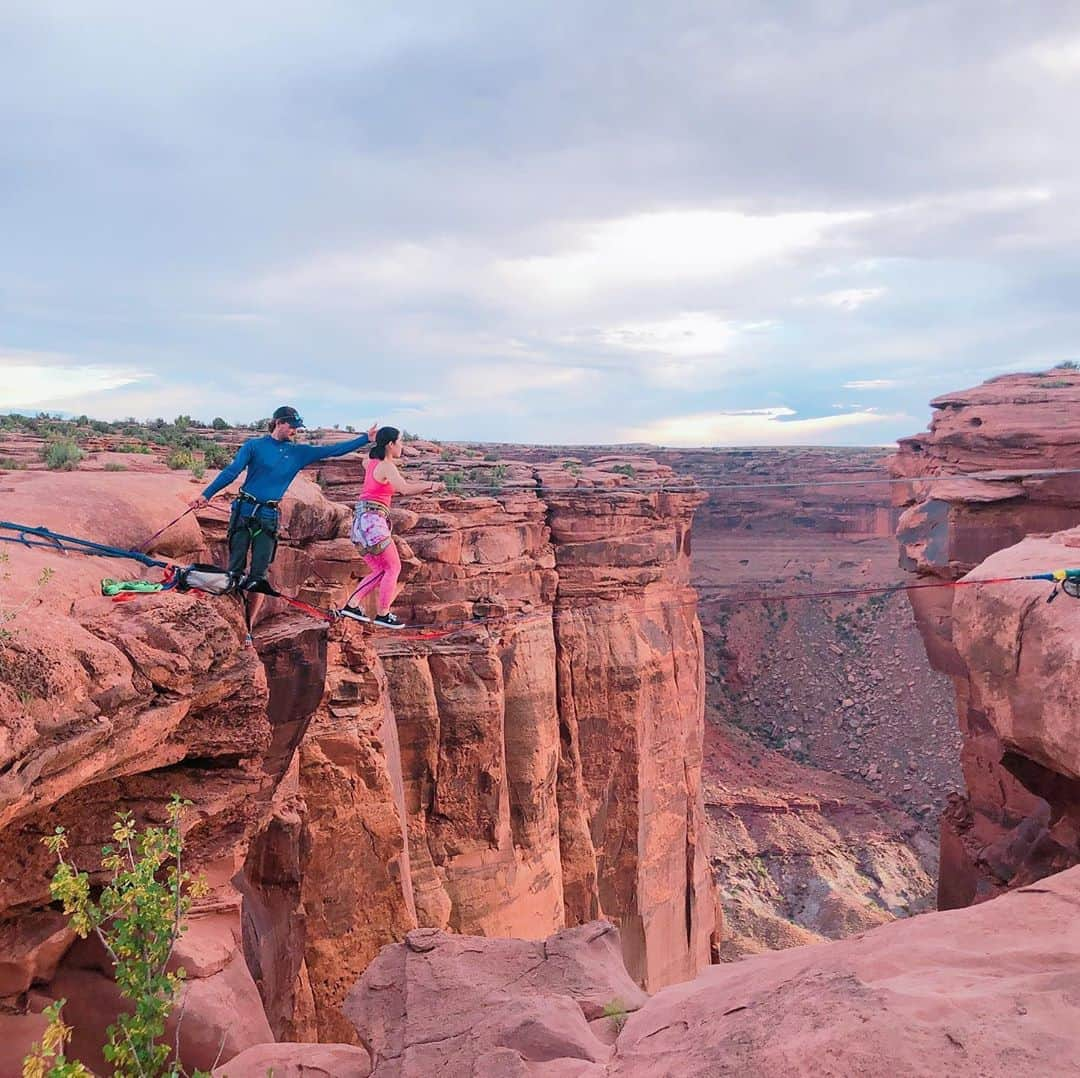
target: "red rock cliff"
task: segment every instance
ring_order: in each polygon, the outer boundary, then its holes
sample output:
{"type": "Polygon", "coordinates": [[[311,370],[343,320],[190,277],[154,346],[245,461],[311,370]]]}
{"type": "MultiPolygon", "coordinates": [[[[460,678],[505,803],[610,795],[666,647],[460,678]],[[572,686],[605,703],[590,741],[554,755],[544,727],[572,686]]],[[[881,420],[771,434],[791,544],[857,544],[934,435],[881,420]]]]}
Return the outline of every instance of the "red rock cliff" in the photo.
{"type": "MultiPolygon", "coordinates": [[[[1078,611],[1066,596],[1047,606],[1048,587],[1037,583],[913,591],[909,595],[933,665],[954,679],[963,742],[962,759],[967,795],[954,801],[942,820],[939,904],[945,908],[968,904],[1080,861],[1075,819],[1080,793],[1071,745],[1061,732],[1071,713],[1070,658],[1078,611]]],[[[910,484],[897,492],[904,509],[898,527],[902,565],[928,580],[955,581],[977,567],[972,577],[1017,575],[1073,565],[1079,560],[1072,537],[1034,538],[1080,524],[1080,475],[1040,475],[1042,470],[1080,468],[1080,375],[1066,368],[1039,375],[1009,375],[933,401],[936,413],[928,433],[903,440],[891,466],[898,476],[943,476],[963,472],[993,473],[981,478],[910,484]]]]}
{"type": "MultiPolygon", "coordinates": [[[[507,616],[433,642],[363,636],[355,624],[330,631],[269,601],[256,628],[258,655],[244,647],[236,602],[169,594],[117,605],[94,595],[102,575],[132,575],[128,564],[13,548],[2,600],[19,606],[19,637],[5,652],[0,701],[10,719],[0,731],[0,846],[7,870],[0,888],[0,992],[24,1043],[38,1030],[34,1013],[51,994],[84,999],[87,1055],[111,1005],[105,961],[72,939],[48,905],[49,859],[37,839],[59,822],[71,827],[77,859],[92,868],[115,805],[131,805],[142,820],[155,820],[173,789],[194,801],[188,838],[190,864],[209,875],[215,891],[194,920],[185,965],[196,972],[185,1023],[187,1065],[207,1066],[226,1032],[224,1057],[269,1037],[354,1039],[338,1008],[345,993],[383,945],[419,925],[487,935],[540,935],[605,914],[622,924],[627,965],[651,989],[690,976],[708,962],[718,916],[707,863],[700,771],[703,704],[701,639],[688,577],[689,531],[698,493],[622,492],[577,476],[517,468],[518,487],[493,497],[418,498],[394,515],[406,571],[402,616],[439,624],[486,611],[507,616]],[[47,587],[32,585],[44,567],[55,571],[47,587]],[[210,1002],[228,992],[230,1015],[210,1002]]],[[[131,547],[177,512],[192,488],[174,475],[13,475],[4,515],[131,547]]],[[[315,603],[340,602],[354,585],[358,562],[346,535],[348,514],[302,479],[285,505],[285,534],[274,581],[315,603]]],[[[166,533],[159,551],[184,561],[220,554],[221,521],[202,513],[166,533]]]]}

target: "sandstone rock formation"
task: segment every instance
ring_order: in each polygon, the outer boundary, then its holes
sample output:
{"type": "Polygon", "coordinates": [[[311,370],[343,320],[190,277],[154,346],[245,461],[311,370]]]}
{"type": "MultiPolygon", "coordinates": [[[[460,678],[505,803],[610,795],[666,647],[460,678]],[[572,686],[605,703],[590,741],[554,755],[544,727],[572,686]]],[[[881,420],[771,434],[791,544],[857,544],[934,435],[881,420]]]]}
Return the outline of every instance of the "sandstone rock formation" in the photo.
{"type": "MultiPolygon", "coordinates": [[[[947,909],[985,898],[1080,860],[1072,818],[1075,804],[1073,764],[1065,744],[1052,742],[1058,686],[1068,684],[1068,631],[1073,625],[1072,600],[1064,597],[1047,607],[1048,589],[1034,584],[916,590],[909,593],[931,662],[955,681],[967,796],[955,800],[942,820],[939,903],[947,909]]],[[[1045,475],[1045,469],[1080,469],[1076,408],[1080,395],[1080,375],[1071,369],[1057,369],[1041,375],[1009,375],[933,401],[936,413],[929,432],[903,441],[891,467],[900,476],[981,472],[981,477],[912,484],[897,493],[905,508],[898,525],[902,563],[926,582],[958,580],[978,566],[968,579],[1053,569],[1077,562],[1069,534],[1051,540],[1023,537],[1080,525],[1080,475],[1045,475]]]]}
{"type": "MultiPolygon", "coordinates": [[[[91,1058],[110,1004],[107,962],[79,944],[48,906],[49,858],[37,839],[59,822],[72,829],[74,857],[92,870],[118,803],[153,821],[174,789],[194,802],[187,839],[190,865],[210,877],[213,895],[196,910],[191,939],[206,941],[194,957],[183,1036],[187,1065],[210,1066],[224,1036],[222,1061],[272,1036],[347,1042],[356,1036],[338,1010],[346,992],[385,943],[420,925],[491,935],[539,935],[604,914],[624,925],[627,961],[636,979],[653,988],[691,975],[710,961],[718,920],[707,855],[701,783],[703,688],[701,641],[689,579],[689,528],[700,497],[685,481],[676,493],[621,491],[626,477],[600,468],[594,480],[557,469],[543,498],[537,468],[515,467],[517,487],[490,496],[419,498],[394,511],[407,581],[398,608],[407,619],[448,626],[485,612],[493,619],[437,641],[365,636],[354,623],[327,628],[271,599],[263,604],[255,628],[257,653],[242,646],[243,622],[237,601],[168,593],[117,605],[95,594],[102,575],[134,575],[130,564],[13,547],[0,601],[18,611],[18,636],[3,652],[0,701],[12,719],[0,732],[0,851],[8,868],[0,885],[0,995],[25,1047],[40,1030],[36,1012],[64,985],[87,1000],[80,1046],[91,1058]],[[46,587],[33,584],[45,568],[54,572],[46,587]]],[[[14,472],[3,516],[131,547],[178,513],[194,487],[183,476],[14,472]]],[[[348,511],[300,478],[283,507],[283,540],[274,568],[275,584],[319,606],[344,601],[361,566],[347,537],[348,511]]],[[[154,550],[185,562],[220,557],[223,517],[209,509],[167,531],[154,550]]]]}
{"type": "Polygon", "coordinates": [[[372,1078],[484,1076],[580,1076],[650,1078],[656,1075],[707,1076],[755,1074],[770,1078],[792,1075],[936,1076],[945,1073],[1000,1078],[1076,1074],[1080,1039],[1080,1003],[1071,987],[1080,952],[1080,867],[974,909],[931,914],[895,923],[834,943],[797,948],[712,967],[695,978],[643,1000],[622,968],[612,926],[599,923],[560,933],[542,942],[482,940],[419,931],[383,951],[350,995],[345,1010],[371,1054],[372,1078]]]}

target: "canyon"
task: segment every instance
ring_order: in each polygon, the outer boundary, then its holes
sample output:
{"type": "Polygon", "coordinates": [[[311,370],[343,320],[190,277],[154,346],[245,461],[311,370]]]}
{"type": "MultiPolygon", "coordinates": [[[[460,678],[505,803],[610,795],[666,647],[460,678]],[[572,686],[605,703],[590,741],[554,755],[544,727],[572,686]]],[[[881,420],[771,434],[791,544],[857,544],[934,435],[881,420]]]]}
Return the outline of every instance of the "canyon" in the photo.
{"type": "MultiPolygon", "coordinates": [[[[1080,475],[1043,473],[1076,467],[1070,415],[1080,376],[1068,369],[1003,378],[935,400],[931,429],[888,450],[441,446],[417,441],[406,448],[412,473],[445,481],[445,493],[402,500],[393,515],[406,583],[396,610],[424,631],[395,637],[310,617],[273,598],[261,605],[248,648],[238,601],[171,592],[115,604],[97,593],[101,577],[143,573],[131,565],[12,544],[0,569],[0,606],[15,631],[0,653],[0,864],[0,1074],[15,1073],[51,999],[66,997],[76,1055],[100,1069],[101,1031],[119,1003],[106,954],[74,935],[48,898],[50,858],[39,841],[59,823],[70,829],[72,857],[100,880],[100,848],[118,806],[160,823],[172,791],[187,797],[186,858],[209,881],[176,954],[189,973],[179,1036],[184,1063],[231,1075],[509,1075],[939,1073],[943,1055],[956,1074],[1069,1074],[1076,1053],[1067,970],[1077,948],[1080,754],[1070,665],[1080,604],[1043,582],[976,583],[1070,566],[1080,544],[1080,475]]],[[[115,446],[105,441],[72,473],[13,467],[0,476],[1,516],[132,547],[177,514],[198,487],[150,454],[111,474],[115,446]]],[[[360,569],[347,532],[358,469],[344,457],[313,469],[291,488],[273,580],[281,590],[323,610],[344,602],[360,569]]],[[[225,516],[207,508],[169,528],[148,549],[180,563],[221,557],[225,516]]],[[[33,462],[37,453],[24,437],[10,461],[33,462]]]]}

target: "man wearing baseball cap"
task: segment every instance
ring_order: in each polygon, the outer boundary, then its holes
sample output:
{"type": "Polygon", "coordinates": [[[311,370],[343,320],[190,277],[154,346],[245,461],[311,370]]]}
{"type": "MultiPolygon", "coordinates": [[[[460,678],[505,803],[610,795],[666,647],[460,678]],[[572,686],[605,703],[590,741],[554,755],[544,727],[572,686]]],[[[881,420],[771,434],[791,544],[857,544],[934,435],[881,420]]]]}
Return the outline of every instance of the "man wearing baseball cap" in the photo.
{"type": "Polygon", "coordinates": [[[249,549],[252,560],[242,587],[252,591],[264,580],[276,551],[279,520],[279,503],[291,482],[304,467],[315,461],[347,454],[363,447],[374,439],[378,424],[373,424],[367,433],[347,441],[325,446],[296,443],[293,439],[305,423],[295,407],[281,406],[274,411],[268,434],[245,442],[229,465],[190,504],[194,509],[203,506],[246,470],[246,476],[232,507],[228,533],[229,556],[228,571],[239,581],[244,577],[249,549]]]}

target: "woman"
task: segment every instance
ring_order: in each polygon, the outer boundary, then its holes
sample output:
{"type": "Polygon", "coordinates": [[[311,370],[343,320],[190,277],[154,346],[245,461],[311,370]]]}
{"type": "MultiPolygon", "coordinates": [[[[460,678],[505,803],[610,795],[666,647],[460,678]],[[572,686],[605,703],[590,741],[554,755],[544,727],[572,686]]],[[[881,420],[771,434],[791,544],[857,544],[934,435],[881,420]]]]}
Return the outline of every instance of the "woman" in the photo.
{"type": "Polygon", "coordinates": [[[401,474],[396,463],[402,453],[402,442],[399,429],[383,426],[377,432],[374,443],[365,462],[365,479],[357,505],[351,532],[352,541],[358,545],[366,563],[373,571],[357,588],[346,607],[355,617],[388,628],[404,628],[403,623],[389,610],[397,593],[401,562],[391,534],[389,510],[393,494],[419,494],[436,491],[440,484],[407,481],[401,474]],[[373,619],[355,610],[353,603],[377,588],[377,613],[373,619]]]}

